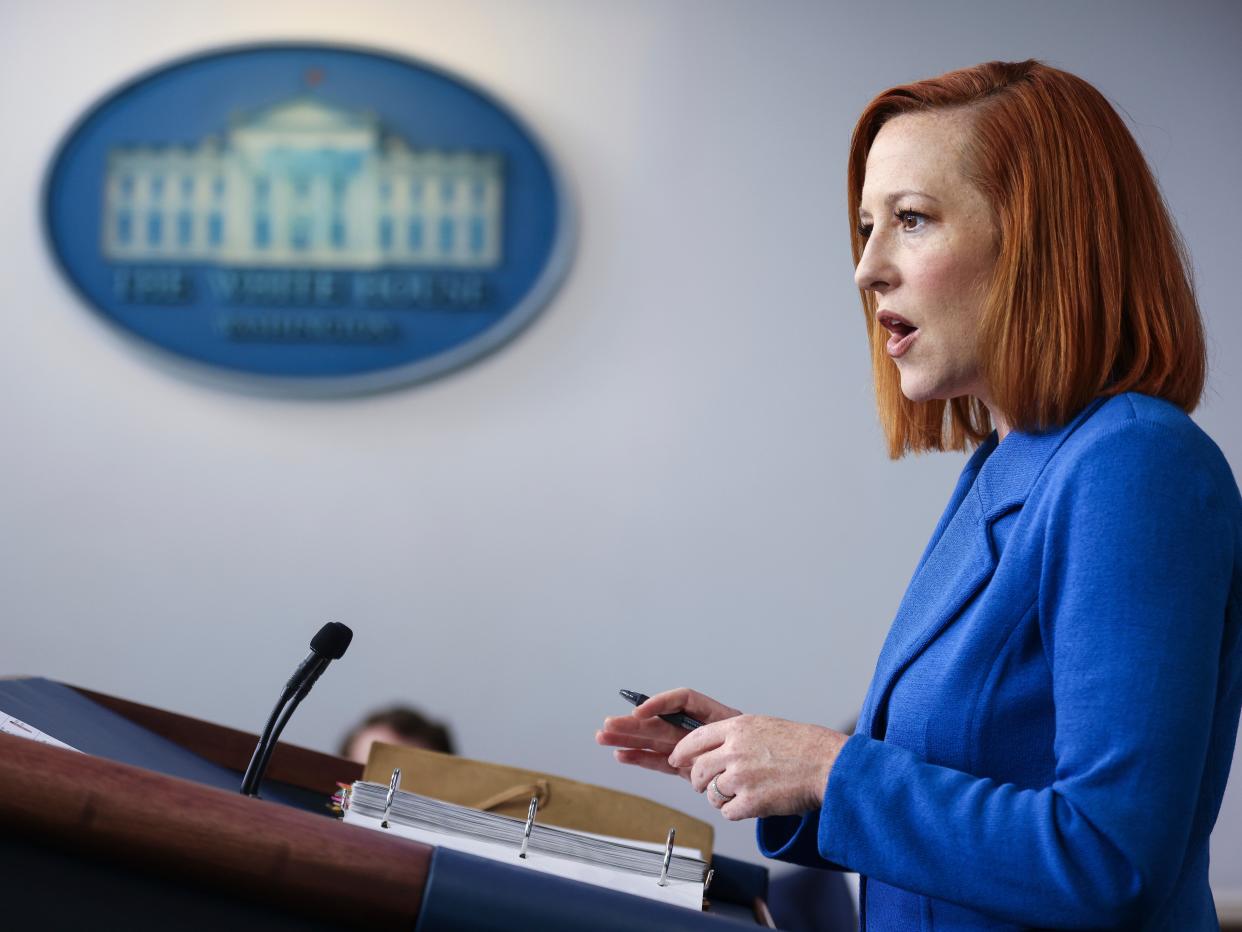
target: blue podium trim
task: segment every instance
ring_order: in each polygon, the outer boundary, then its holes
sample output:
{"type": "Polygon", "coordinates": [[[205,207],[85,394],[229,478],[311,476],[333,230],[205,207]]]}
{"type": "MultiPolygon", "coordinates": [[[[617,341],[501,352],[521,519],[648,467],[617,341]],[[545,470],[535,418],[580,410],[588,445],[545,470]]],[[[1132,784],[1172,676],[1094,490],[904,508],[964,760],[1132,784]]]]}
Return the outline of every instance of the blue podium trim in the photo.
{"type": "Polygon", "coordinates": [[[574,932],[589,928],[594,932],[624,932],[657,929],[667,932],[722,932],[729,929],[755,928],[754,924],[622,893],[445,848],[435,848],[415,932],[488,932],[499,929],[574,932]]]}

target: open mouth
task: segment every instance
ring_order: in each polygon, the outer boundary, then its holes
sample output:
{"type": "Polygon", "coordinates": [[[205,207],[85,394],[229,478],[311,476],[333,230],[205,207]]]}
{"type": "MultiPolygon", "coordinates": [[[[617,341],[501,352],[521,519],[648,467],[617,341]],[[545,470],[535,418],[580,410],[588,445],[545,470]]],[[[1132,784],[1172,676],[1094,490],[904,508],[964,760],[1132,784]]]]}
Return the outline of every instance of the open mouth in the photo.
{"type": "Polygon", "coordinates": [[[887,352],[894,358],[900,357],[909,349],[919,329],[901,316],[888,311],[881,311],[877,317],[877,322],[892,334],[886,344],[887,352]]]}

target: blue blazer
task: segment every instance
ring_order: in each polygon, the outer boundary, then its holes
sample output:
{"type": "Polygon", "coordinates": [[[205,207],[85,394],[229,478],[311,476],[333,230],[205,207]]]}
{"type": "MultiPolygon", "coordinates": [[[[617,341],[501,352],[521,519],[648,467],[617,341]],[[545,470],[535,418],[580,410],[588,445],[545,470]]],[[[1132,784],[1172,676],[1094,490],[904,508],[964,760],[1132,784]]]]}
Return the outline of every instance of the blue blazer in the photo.
{"type": "Polygon", "coordinates": [[[862,874],[862,926],[873,930],[1020,929],[1035,927],[1193,930],[1218,928],[1208,877],[1208,842],[1228,776],[1242,702],[1242,501],[1227,462],[1212,441],[1179,409],[1155,398],[1131,394],[1096,401],[1065,427],[1040,434],[1014,432],[998,445],[995,433],[972,455],[910,583],[878,661],[855,735],[847,741],[830,774],[822,808],[799,817],[763,818],[758,829],[760,849],[769,856],[820,867],[842,866],[862,874]]]}

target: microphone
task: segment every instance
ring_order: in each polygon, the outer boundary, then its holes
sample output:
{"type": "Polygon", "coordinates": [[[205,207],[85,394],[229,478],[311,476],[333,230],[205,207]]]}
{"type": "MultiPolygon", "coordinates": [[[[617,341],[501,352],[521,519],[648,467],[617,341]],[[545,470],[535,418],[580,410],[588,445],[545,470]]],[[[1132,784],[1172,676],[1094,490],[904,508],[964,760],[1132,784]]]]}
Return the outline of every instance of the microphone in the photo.
{"type": "Polygon", "coordinates": [[[337,622],[329,622],[322,627],[310,641],[311,654],[303,660],[287,683],[278,702],[278,707],[287,702],[304,680],[309,679],[311,686],[331,660],[341,659],[352,639],[352,630],[345,625],[337,622]]]}
{"type": "Polygon", "coordinates": [[[311,653],[298,667],[287,682],[267,723],[244,775],[241,787],[242,795],[257,796],[258,788],[280,735],[296,707],[305,697],[331,661],[342,658],[353,637],[351,628],[337,622],[329,622],[320,629],[310,642],[311,653]]]}

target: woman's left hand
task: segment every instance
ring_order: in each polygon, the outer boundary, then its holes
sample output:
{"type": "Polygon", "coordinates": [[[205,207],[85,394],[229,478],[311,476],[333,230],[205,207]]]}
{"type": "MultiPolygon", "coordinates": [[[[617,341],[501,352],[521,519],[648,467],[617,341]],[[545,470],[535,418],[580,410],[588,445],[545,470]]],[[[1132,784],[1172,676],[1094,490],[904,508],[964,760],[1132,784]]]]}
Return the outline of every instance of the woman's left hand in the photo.
{"type": "Polygon", "coordinates": [[[697,792],[705,792],[709,801],[729,820],[767,816],[799,814],[821,808],[829,773],[848,736],[829,728],[758,715],[740,715],[693,730],[677,744],[667,762],[674,768],[690,768],[690,779],[697,792]]]}

